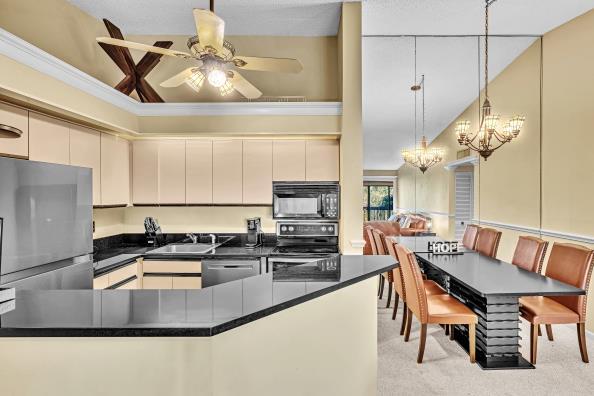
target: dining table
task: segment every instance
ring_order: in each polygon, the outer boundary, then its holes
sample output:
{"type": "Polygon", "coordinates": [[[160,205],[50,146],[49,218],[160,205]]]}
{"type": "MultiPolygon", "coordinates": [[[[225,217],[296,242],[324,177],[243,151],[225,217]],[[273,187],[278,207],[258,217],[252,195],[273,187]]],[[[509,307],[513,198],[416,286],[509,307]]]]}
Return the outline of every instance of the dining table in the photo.
{"type": "MultiPolygon", "coordinates": [[[[478,317],[476,336],[476,346],[477,362],[482,369],[529,369],[535,367],[523,357],[520,351],[520,296],[570,296],[585,295],[585,290],[572,286],[549,277],[522,269],[505,261],[483,255],[471,250],[463,249],[457,254],[435,254],[429,252],[428,242],[444,241],[438,237],[390,237],[395,241],[402,244],[415,253],[418,263],[428,278],[437,282],[451,295],[472,309],[478,317]]],[[[453,338],[468,351],[468,328],[464,325],[452,326],[453,338]]]]}

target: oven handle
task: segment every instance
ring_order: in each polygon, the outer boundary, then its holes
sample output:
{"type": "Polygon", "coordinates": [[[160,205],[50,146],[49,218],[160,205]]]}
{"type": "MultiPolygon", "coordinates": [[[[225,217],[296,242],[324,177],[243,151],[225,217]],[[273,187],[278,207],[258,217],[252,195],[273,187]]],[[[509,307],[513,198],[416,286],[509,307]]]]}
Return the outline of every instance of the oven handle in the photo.
{"type": "Polygon", "coordinates": [[[288,258],[270,257],[269,260],[270,263],[307,263],[312,262],[319,261],[324,259],[324,257],[313,258],[288,258]]]}

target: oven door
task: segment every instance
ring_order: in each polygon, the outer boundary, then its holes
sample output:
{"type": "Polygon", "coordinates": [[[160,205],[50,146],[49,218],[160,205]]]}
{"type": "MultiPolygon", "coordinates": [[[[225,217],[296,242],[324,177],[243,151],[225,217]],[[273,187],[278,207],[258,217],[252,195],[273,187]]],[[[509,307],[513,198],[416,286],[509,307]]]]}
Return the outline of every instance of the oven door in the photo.
{"type": "Polygon", "coordinates": [[[278,219],[309,219],[322,218],[323,216],[322,199],[322,194],[318,193],[289,193],[284,192],[280,193],[275,193],[273,197],[273,218],[278,219]]]}
{"type": "Polygon", "coordinates": [[[268,257],[269,270],[273,272],[273,279],[277,281],[303,280],[312,281],[336,281],[340,279],[340,255],[335,254],[331,255],[325,255],[301,257],[268,257]]]}

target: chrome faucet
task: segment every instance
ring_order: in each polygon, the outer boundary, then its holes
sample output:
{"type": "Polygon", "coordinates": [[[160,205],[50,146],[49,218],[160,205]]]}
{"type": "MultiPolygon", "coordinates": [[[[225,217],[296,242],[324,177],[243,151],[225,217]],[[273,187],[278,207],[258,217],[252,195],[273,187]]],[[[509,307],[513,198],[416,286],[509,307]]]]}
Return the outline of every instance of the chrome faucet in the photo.
{"type": "Polygon", "coordinates": [[[193,244],[196,244],[198,242],[198,238],[195,234],[189,233],[187,233],[186,236],[190,238],[193,244]]]}
{"type": "Polygon", "coordinates": [[[209,235],[211,238],[211,244],[214,244],[212,245],[216,244],[216,235],[213,234],[209,234],[209,235]]]}

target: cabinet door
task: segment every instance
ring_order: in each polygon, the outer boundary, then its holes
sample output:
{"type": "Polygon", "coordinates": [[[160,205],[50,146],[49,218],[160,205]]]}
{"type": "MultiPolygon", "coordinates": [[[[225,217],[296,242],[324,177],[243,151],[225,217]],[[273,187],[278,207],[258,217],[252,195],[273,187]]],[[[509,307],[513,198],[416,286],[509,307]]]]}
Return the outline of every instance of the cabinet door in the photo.
{"type": "Polygon", "coordinates": [[[74,125],[70,125],[70,165],[92,168],[93,204],[94,205],[101,205],[101,133],[81,126],[74,125]]]}
{"type": "Polygon", "coordinates": [[[130,153],[129,144],[127,140],[102,132],[101,137],[101,200],[103,206],[124,206],[129,203],[130,189],[130,153]]]}
{"type": "Polygon", "coordinates": [[[243,203],[248,204],[272,204],[272,141],[268,140],[247,140],[243,142],[243,203]]]}
{"type": "Polygon", "coordinates": [[[201,289],[201,277],[189,276],[177,276],[172,278],[172,289],[201,289]]]}
{"type": "Polygon", "coordinates": [[[305,153],[305,140],[279,140],[273,142],[273,180],[278,181],[305,181],[306,172],[305,153]]]}
{"type": "Polygon", "coordinates": [[[338,141],[332,140],[311,140],[306,142],[306,181],[339,181],[339,145],[338,141]]]}
{"type": "Polygon", "coordinates": [[[158,167],[159,145],[159,141],[150,141],[134,141],[132,145],[132,198],[134,204],[158,204],[158,167]]]}
{"type": "Polygon", "coordinates": [[[124,284],[114,289],[121,290],[134,290],[139,289],[139,283],[137,278],[124,284]]]}
{"type": "Polygon", "coordinates": [[[172,276],[144,276],[142,284],[144,289],[172,289],[172,276]]]}
{"type": "Polygon", "coordinates": [[[168,141],[161,141],[159,145],[159,204],[182,204],[186,203],[186,196],[185,189],[186,181],[185,172],[186,166],[185,140],[172,140],[168,141]]]}
{"type": "Polygon", "coordinates": [[[188,140],[186,143],[186,203],[191,204],[211,204],[213,201],[213,168],[212,141],[208,140],[188,140]]]}
{"type": "Polygon", "coordinates": [[[23,109],[1,103],[0,104],[0,124],[16,128],[22,131],[22,135],[18,138],[0,138],[0,155],[6,155],[26,158],[29,154],[29,130],[28,111],[23,109]]]}
{"type": "Polygon", "coordinates": [[[93,279],[93,289],[105,289],[110,286],[109,285],[109,281],[108,276],[107,274],[93,279]]]}
{"type": "Polygon", "coordinates": [[[29,160],[69,165],[70,162],[69,133],[69,126],[66,122],[35,113],[30,113],[29,118],[29,160]]]}
{"type": "Polygon", "coordinates": [[[213,141],[213,203],[218,204],[242,204],[242,140],[221,140],[219,141],[213,141]]]}

